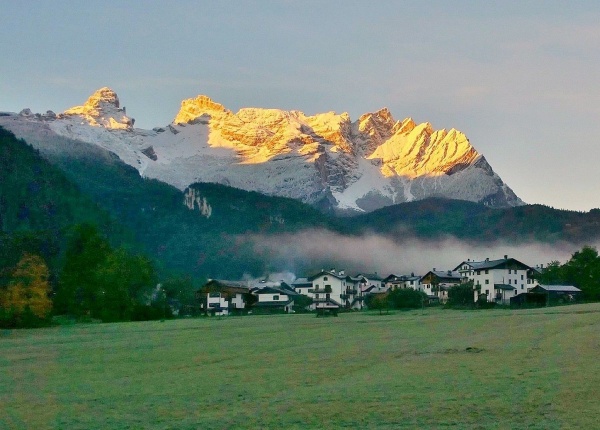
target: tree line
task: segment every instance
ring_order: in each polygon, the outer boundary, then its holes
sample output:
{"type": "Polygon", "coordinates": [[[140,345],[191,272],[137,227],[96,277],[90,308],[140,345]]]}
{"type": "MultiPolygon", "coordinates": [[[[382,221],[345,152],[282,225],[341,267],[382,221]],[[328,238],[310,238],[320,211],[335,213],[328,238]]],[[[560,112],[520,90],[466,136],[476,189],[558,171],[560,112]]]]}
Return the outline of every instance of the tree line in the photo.
{"type": "Polygon", "coordinates": [[[43,235],[30,232],[0,235],[0,327],[33,327],[51,324],[52,315],[65,315],[80,321],[98,320],[105,322],[171,318],[173,305],[193,300],[193,284],[191,279],[173,277],[160,284],[155,264],[144,255],[134,253],[122,247],[113,247],[94,225],[87,224],[75,225],[68,233],[64,248],[43,235]]]}
{"type": "Polygon", "coordinates": [[[592,246],[586,246],[572,254],[571,258],[563,264],[556,260],[549,263],[545,269],[540,273],[536,277],[540,284],[549,285],[572,285],[582,290],[586,300],[591,301],[600,301],[600,257],[596,248],[592,246]]]}

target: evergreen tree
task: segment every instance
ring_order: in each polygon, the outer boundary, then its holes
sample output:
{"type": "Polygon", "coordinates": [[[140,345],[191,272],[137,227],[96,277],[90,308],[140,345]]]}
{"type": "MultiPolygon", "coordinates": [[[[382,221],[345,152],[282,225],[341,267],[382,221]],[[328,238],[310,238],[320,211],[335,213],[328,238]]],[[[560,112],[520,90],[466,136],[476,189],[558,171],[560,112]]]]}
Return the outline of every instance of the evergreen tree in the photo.
{"type": "Polygon", "coordinates": [[[568,262],[563,266],[564,278],[582,290],[585,296],[589,300],[600,300],[600,258],[595,247],[588,246],[584,246],[581,251],[576,251],[568,262]]]}
{"type": "Polygon", "coordinates": [[[106,239],[100,235],[96,227],[88,224],[75,226],[69,238],[64,258],[64,264],[56,297],[56,305],[58,313],[66,313],[78,316],[92,316],[98,314],[102,305],[102,289],[96,274],[100,265],[104,263],[111,251],[111,247],[106,239]]]}

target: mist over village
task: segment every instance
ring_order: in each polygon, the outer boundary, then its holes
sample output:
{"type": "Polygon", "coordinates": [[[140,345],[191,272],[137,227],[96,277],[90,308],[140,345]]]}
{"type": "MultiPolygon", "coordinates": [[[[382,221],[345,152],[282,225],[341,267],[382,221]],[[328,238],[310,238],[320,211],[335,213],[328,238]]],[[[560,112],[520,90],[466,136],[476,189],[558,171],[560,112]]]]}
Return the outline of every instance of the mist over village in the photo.
{"type": "Polygon", "coordinates": [[[52,2],[7,2],[0,5],[0,284],[0,429],[393,429],[598,428],[600,297],[600,171],[596,165],[600,152],[592,137],[599,135],[600,6],[594,2],[552,3],[507,1],[502,3],[444,2],[263,2],[75,3],[59,0],[52,2]]]}

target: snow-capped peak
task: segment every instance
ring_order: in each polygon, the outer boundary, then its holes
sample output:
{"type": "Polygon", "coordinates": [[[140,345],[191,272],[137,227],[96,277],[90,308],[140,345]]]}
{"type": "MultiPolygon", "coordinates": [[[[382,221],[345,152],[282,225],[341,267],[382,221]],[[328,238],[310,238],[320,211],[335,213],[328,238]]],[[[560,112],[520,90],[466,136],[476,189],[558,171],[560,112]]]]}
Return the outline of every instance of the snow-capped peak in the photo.
{"type": "Polygon", "coordinates": [[[100,126],[111,129],[124,129],[128,130],[132,129],[135,120],[125,115],[125,108],[120,108],[119,99],[116,93],[111,89],[107,87],[103,87],[92,94],[82,106],[77,106],[66,110],[63,114],[65,116],[81,117],[92,126],[100,126]]]}
{"type": "MultiPolygon", "coordinates": [[[[204,95],[185,100],[171,125],[150,130],[133,129],[133,120],[127,117],[115,92],[105,87],[95,92],[84,105],[72,108],[54,118],[50,115],[38,116],[54,133],[98,145],[116,154],[146,177],[158,179],[183,189],[195,182],[220,182],[234,187],[275,195],[295,198],[321,207],[369,211],[391,204],[437,196],[480,202],[496,206],[515,206],[523,203],[491,168],[485,159],[473,148],[465,135],[456,129],[435,130],[428,121],[418,124],[410,117],[397,122],[387,108],[363,115],[353,122],[347,113],[328,112],[307,116],[301,111],[242,107],[236,114],[204,95]]],[[[23,131],[39,118],[26,110],[18,117],[0,117],[0,124],[23,122],[23,131]]]]}
{"type": "Polygon", "coordinates": [[[182,101],[180,110],[173,121],[174,124],[182,124],[198,122],[203,122],[203,116],[206,115],[212,117],[216,115],[218,117],[225,114],[230,114],[231,112],[222,105],[215,102],[205,95],[199,95],[195,98],[191,98],[182,101]]]}

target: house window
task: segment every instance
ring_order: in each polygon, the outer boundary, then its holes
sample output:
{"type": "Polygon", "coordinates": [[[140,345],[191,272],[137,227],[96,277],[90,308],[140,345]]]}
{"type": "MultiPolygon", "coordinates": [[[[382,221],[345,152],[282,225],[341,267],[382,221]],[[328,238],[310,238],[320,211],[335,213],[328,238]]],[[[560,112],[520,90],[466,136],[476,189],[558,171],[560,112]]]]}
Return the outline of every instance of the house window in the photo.
{"type": "Polygon", "coordinates": [[[522,273],[521,275],[521,280],[525,279],[524,278],[524,276],[522,273]]]}
{"type": "Polygon", "coordinates": [[[485,282],[486,285],[490,284],[489,283],[489,279],[486,279],[485,282]]]}
{"type": "Polygon", "coordinates": [[[317,294],[319,293],[315,294],[315,298],[318,299],[319,298],[319,294],[317,294]]]}
{"type": "Polygon", "coordinates": [[[508,274],[511,274],[512,270],[511,272],[511,269],[508,269],[508,274]]]}
{"type": "Polygon", "coordinates": [[[326,295],[326,299],[330,299],[330,295],[328,292],[326,295]]]}
{"type": "Polygon", "coordinates": [[[489,274],[489,270],[487,268],[485,271],[485,274],[489,274]]]}
{"type": "Polygon", "coordinates": [[[515,289],[514,294],[517,295],[517,291],[515,289]]]}
{"type": "Polygon", "coordinates": [[[273,295],[273,299],[271,300],[275,301],[278,301],[279,299],[279,295],[273,295]]]}
{"type": "Polygon", "coordinates": [[[521,285],[521,290],[525,289],[524,288],[524,286],[522,283],[521,285]]]}
{"type": "Polygon", "coordinates": [[[486,296],[487,295],[489,294],[489,290],[486,289],[485,292],[486,296]]]}
{"type": "Polygon", "coordinates": [[[329,278],[325,276],[324,279],[324,281],[327,281],[328,279],[329,278]]]}
{"type": "Polygon", "coordinates": [[[477,275],[478,275],[482,274],[480,272],[482,271],[478,270],[477,271],[477,275]]]}

